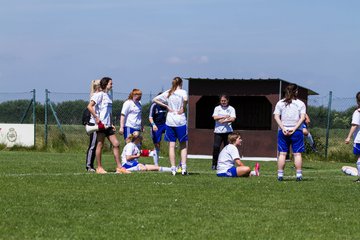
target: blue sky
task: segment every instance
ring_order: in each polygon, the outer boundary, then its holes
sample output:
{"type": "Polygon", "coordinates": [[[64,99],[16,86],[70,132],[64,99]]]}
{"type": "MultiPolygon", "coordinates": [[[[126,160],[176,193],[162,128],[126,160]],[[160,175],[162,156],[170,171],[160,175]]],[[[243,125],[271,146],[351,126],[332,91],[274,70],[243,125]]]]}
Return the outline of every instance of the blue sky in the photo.
{"type": "Polygon", "coordinates": [[[88,92],[90,80],[110,75],[114,81],[114,91],[127,93],[133,88],[140,88],[146,93],[150,92],[155,93],[163,88],[168,89],[173,76],[216,78],[279,78],[305,86],[325,96],[331,90],[336,97],[353,97],[360,87],[360,1],[354,0],[197,0],[134,0],[130,1],[104,0],[0,0],[0,72],[1,92],[19,92],[35,89],[42,93],[46,88],[54,92],[88,92]]]}

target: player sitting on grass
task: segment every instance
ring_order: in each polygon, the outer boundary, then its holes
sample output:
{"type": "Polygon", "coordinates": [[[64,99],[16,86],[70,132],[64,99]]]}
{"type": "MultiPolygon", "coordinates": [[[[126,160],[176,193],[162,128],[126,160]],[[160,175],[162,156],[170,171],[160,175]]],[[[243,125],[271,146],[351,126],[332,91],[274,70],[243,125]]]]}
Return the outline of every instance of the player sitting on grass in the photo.
{"type": "Polygon", "coordinates": [[[229,134],[228,139],[229,144],[225,146],[222,150],[219,155],[217,169],[217,177],[240,177],[259,176],[260,165],[257,162],[253,171],[251,171],[250,167],[246,166],[240,161],[240,157],[239,152],[237,147],[241,145],[242,141],[241,137],[239,132],[234,132],[229,134]]]}
{"type": "Polygon", "coordinates": [[[127,143],[124,148],[121,155],[122,162],[122,166],[126,168],[129,171],[152,171],[171,172],[171,168],[167,167],[163,167],[155,165],[145,164],[139,163],[138,160],[141,155],[141,150],[137,147],[140,146],[142,141],[142,137],[138,131],[135,131],[127,137],[126,141],[127,143]]]}

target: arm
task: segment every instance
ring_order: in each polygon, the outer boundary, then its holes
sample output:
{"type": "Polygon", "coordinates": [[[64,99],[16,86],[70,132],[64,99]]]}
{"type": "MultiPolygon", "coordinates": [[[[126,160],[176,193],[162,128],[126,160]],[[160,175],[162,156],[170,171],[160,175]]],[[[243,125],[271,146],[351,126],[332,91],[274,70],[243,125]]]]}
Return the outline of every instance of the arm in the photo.
{"type": "Polygon", "coordinates": [[[284,135],[287,135],[288,134],[286,129],[284,127],[280,118],[280,115],[278,114],[274,114],[274,118],[277,123],[279,127],[282,131],[284,135]]]}
{"type": "Polygon", "coordinates": [[[350,143],[350,140],[353,134],[358,126],[359,125],[353,124],[352,125],[350,129],[349,133],[346,139],[345,138],[345,143],[348,144],[350,143]]]}
{"type": "Polygon", "coordinates": [[[288,131],[290,134],[290,135],[294,133],[300,126],[304,121],[305,119],[305,114],[301,114],[299,121],[297,123],[293,128],[288,131]]]}
{"type": "Polygon", "coordinates": [[[100,121],[100,120],[96,114],[95,109],[94,111],[95,102],[91,100],[88,105],[87,108],[91,114],[94,118],[97,125],[100,121]]]}
{"type": "Polygon", "coordinates": [[[120,120],[120,124],[119,133],[122,135],[124,132],[124,128],[125,116],[122,114],[121,113],[120,120]]]}
{"type": "Polygon", "coordinates": [[[308,126],[310,123],[310,119],[308,115],[309,114],[305,114],[305,122],[308,126]]]}
{"type": "Polygon", "coordinates": [[[235,163],[239,166],[244,166],[244,165],[238,157],[236,160],[235,158],[235,163]]]}
{"type": "Polygon", "coordinates": [[[135,155],[126,155],[126,160],[129,161],[136,159],[140,157],[140,153],[139,153],[135,155]]]}
{"type": "Polygon", "coordinates": [[[155,114],[155,110],[154,112],[156,105],[155,103],[152,103],[151,107],[150,105],[149,116],[149,121],[151,125],[152,129],[152,130],[156,132],[158,129],[155,123],[154,122],[153,117],[155,114]]]}
{"type": "Polygon", "coordinates": [[[169,107],[169,106],[164,103],[160,100],[155,97],[153,100],[153,102],[165,108],[170,112],[172,112],[172,111],[169,107]]]}
{"type": "Polygon", "coordinates": [[[222,122],[223,123],[229,123],[234,122],[236,118],[234,117],[229,117],[225,118],[222,122]]]}

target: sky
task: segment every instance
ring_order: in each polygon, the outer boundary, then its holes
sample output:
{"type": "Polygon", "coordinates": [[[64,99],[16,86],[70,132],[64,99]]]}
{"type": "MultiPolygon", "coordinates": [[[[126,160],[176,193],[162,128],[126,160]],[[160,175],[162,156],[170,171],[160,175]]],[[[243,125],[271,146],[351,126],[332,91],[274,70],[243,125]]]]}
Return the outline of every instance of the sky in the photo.
{"type": "Polygon", "coordinates": [[[301,85],[325,96],[331,91],[338,97],[354,97],[360,86],[360,1],[356,0],[177,0],[133,0],[129,1],[109,0],[0,0],[0,93],[9,92],[25,92],[34,89],[40,93],[47,89],[54,92],[88,93],[91,80],[107,76],[112,78],[115,92],[128,93],[134,88],[139,88],[145,93],[156,93],[163,89],[170,88],[172,77],[233,78],[278,78],[301,85]]]}

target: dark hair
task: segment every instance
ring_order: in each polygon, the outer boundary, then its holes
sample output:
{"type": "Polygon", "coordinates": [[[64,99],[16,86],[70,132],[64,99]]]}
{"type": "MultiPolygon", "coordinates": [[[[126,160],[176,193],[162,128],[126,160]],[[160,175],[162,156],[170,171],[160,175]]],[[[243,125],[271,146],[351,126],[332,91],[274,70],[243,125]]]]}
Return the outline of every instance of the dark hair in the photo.
{"type": "Polygon", "coordinates": [[[103,77],[100,81],[100,86],[102,90],[106,89],[106,87],[108,84],[110,80],[113,80],[109,77],[103,77]]]}
{"type": "Polygon", "coordinates": [[[360,92],[359,92],[356,94],[356,98],[358,106],[360,107],[360,92]]]}
{"type": "Polygon", "coordinates": [[[285,97],[284,101],[286,104],[284,105],[289,105],[292,101],[293,100],[297,99],[298,91],[298,86],[295,84],[291,84],[287,86],[285,90],[285,97]]]}
{"type": "Polygon", "coordinates": [[[225,94],[221,94],[219,97],[219,101],[222,99],[220,98],[225,98],[228,102],[229,100],[229,96],[225,94]]]}
{"type": "Polygon", "coordinates": [[[179,77],[175,77],[172,81],[172,86],[169,92],[168,97],[168,98],[170,97],[172,93],[174,93],[177,88],[177,87],[182,85],[182,79],[179,77]]]}

